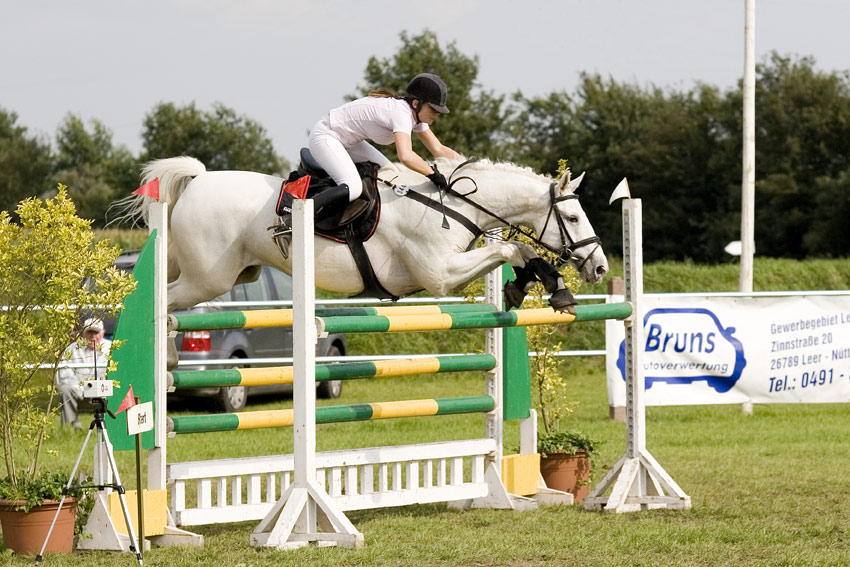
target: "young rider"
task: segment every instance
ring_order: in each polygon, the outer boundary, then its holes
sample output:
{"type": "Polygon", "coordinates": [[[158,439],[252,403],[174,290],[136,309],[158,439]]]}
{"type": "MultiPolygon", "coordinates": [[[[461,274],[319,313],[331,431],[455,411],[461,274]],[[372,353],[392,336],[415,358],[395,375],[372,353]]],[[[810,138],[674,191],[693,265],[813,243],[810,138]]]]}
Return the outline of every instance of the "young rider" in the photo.
{"type": "Polygon", "coordinates": [[[391,163],[386,157],[366,140],[385,145],[394,143],[400,160],[405,166],[426,176],[440,189],[448,187],[445,177],[433,168],[412,149],[411,132],[415,133],[434,157],[460,157],[455,151],[441,143],[429,127],[439,115],[450,112],[446,105],[447,87],[439,76],[427,72],[414,76],[407,86],[404,99],[382,89],[333,109],[314,125],[310,133],[308,145],[313,157],[338,185],[323,190],[313,198],[315,214],[318,220],[327,217],[334,211],[359,197],[362,191],[362,184],[354,163],[362,161],[372,161],[382,167],[391,163]]]}

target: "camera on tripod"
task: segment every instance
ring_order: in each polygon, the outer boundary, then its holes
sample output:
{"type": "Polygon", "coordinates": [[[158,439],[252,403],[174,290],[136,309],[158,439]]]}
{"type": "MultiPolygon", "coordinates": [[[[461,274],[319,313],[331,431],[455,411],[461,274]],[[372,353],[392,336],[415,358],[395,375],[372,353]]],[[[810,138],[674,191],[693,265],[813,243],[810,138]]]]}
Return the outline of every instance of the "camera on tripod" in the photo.
{"type": "Polygon", "coordinates": [[[101,398],[107,398],[113,395],[113,380],[95,379],[87,380],[83,383],[83,394],[84,398],[94,399],[101,398]]]}
{"type": "MultiPolygon", "coordinates": [[[[136,556],[140,565],[142,565],[142,539],[137,540],[133,525],[125,499],[125,489],[121,482],[104,419],[104,413],[115,419],[115,414],[107,408],[107,399],[113,395],[113,380],[95,378],[82,382],[83,398],[90,400],[94,406],[94,418],[89,428],[78,457],[69,477],[68,483],[62,491],[62,496],[40,552],[36,556],[36,565],[40,564],[46,546],[76,474],[84,452],[93,432],[97,431],[97,443],[102,448],[95,450],[95,477],[93,485],[80,488],[98,488],[93,514],[100,514],[92,517],[107,518],[99,521],[111,528],[118,546],[123,550],[125,544],[136,556]],[[129,543],[123,544],[117,533],[105,500],[105,489],[117,491],[123,513],[125,525],[129,533],[129,543]],[[107,464],[109,469],[104,469],[107,464]]],[[[138,509],[143,511],[143,506],[140,502],[138,509]]],[[[139,456],[137,443],[137,465],[139,456]]]]}

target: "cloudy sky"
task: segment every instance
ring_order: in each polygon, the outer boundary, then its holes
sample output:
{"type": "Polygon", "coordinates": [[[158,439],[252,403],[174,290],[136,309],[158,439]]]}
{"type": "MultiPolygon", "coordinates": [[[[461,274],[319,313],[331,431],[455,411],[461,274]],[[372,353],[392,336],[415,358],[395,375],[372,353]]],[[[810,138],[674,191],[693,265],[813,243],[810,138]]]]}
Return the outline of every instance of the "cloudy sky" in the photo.
{"type": "MultiPolygon", "coordinates": [[[[17,112],[20,124],[51,139],[64,116],[71,111],[86,120],[98,118],[113,131],[114,141],[139,151],[143,116],[158,102],[191,103],[207,109],[216,100],[264,124],[279,153],[293,160],[311,125],[328,109],[339,104],[361,84],[368,57],[390,58],[400,45],[399,33],[405,30],[414,36],[426,28],[435,32],[443,45],[454,41],[463,54],[480,57],[480,85],[498,93],[544,94],[558,89],[574,90],[580,71],[596,72],[624,81],[687,89],[699,80],[725,88],[734,86],[743,74],[744,0],[433,0],[426,2],[371,0],[148,0],[141,2],[90,0],[0,0],[0,107],[17,112]]],[[[813,56],[822,70],[850,70],[850,40],[846,31],[850,16],[848,0],[756,0],[757,62],[770,51],[813,56]]]]}

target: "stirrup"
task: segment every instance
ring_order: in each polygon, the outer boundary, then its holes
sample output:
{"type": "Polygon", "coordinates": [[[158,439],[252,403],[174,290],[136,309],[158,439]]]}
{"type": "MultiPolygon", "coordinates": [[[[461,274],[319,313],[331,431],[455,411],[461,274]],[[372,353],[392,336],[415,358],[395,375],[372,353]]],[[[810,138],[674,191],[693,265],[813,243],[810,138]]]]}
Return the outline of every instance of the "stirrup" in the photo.
{"type": "Polygon", "coordinates": [[[273,232],[271,236],[273,240],[277,245],[284,259],[288,258],[292,234],[291,215],[287,216],[279,217],[274,225],[267,228],[273,232]]]}

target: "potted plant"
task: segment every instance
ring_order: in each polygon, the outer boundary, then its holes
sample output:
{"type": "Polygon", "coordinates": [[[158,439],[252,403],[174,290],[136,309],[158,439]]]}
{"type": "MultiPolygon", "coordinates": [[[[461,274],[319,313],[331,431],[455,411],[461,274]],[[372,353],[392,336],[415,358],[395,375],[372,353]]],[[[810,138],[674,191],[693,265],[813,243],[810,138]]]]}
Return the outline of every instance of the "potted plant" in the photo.
{"type": "Polygon", "coordinates": [[[16,209],[18,223],[6,211],[0,212],[0,305],[7,307],[0,314],[0,341],[3,345],[3,355],[0,359],[0,441],[5,469],[0,477],[0,496],[4,508],[2,529],[6,547],[21,553],[39,552],[53,515],[37,539],[38,547],[18,547],[16,536],[9,540],[14,531],[12,511],[31,515],[43,502],[60,498],[71,471],[42,473],[42,449],[55,424],[57,400],[53,384],[53,377],[67,346],[74,340],[80,339],[76,324],[84,310],[93,310],[97,317],[115,316],[124,297],[134,287],[133,278],[111,267],[120,250],[103,241],[95,243],[90,221],[77,217],[74,205],[62,185],[54,199],[29,198],[21,202],[16,209]],[[41,368],[45,364],[53,366],[48,370],[41,368]]]}
{"type": "MultiPolygon", "coordinates": [[[[538,353],[529,359],[534,397],[541,424],[537,438],[537,450],[541,457],[541,474],[548,487],[573,494],[576,503],[581,502],[588,494],[588,481],[596,443],[584,433],[563,429],[563,424],[575,405],[567,396],[567,387],[563,380],[561,362],[554,354],[562,348],[560,342],[555,342],[555,336],[558,331],[556,326],[530,326],[526,328],[529,350],[538,353]]],[[[541,286],[536,286],[529,291],[523,306],[527,308],[547,307],[541,286]]],[[[571,268],[569,273],[561,274],[567,286],[573,291],[577,290],[580,284],[577,272],[571,268]]],[[[540,254],[549,261],[555,260],[547,250],[540,254]]],[[[559,175],[566,169],[566,163],[561,159],[559,175]]]]}
{"type": "MultiPolygon", "coordinates": [[[[537,450],[541,455],[540,470],[547,487],[573,494],[576,503],[581,502],[588,494],[588,480],[591,469],[591,458],[596,449],[594,441],[583,433],[563,429],[562,425],[565,419],[572,411],[574,404],[566,396],[567,389],[562,377],[560,361],[553,353],[560,350],[560,343],[553,344],[555,328],[551,326],[533,326],[527,328],[529,351],[536,351],[536,356],[530,357],[531,373],[536,405],[540,416],[540,426],[537,438],[537,450]]],[[[545,305],[541,295],[532,291],[527,301],[531,308],[545,305]]]]}
{"type": "Polygon", "coordinates": [[[67,473],[53,472],[41,472],[34,478],[20,477],[15,487],[8,476],[0,479],[0,524],[2,524],[4,544],[6,548],[25,555],[37,553],[41,550],[48,531],[56,516],[56,524],[45,551],[53,553],[68,553],[72,551],[78,499],[82,496],[83,490],[77,485],[71,486],[57,518],[56,514],[63,494],[63,490],[67,485],[67,473]]]}
{"type": "Polygon", "coordinates": [[[588,481],[592,466],[592,456],[596,448],[593,440],[586,435],[576,431],[557,431],[538,433],[537,449],[541,456],[541,474],[548,487],[573,494],[576,503],[582,502],[588,493],[588,481]]]}

